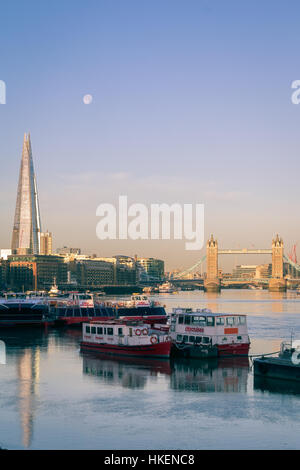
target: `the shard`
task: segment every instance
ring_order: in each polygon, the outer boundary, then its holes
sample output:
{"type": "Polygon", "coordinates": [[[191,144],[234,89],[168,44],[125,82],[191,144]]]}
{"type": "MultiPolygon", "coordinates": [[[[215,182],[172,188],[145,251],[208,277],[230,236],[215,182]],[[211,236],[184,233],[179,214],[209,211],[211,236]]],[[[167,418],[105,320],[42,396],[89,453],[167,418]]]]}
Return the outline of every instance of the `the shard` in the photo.
{"type": "Polygon", "coordinates": [[[17,198],[14,223],[12,241],[12,253],[17,255],[40,254],[40,238],[41,228],[39,207],[36,180],[34,171],[30,138],[30,134],[24,134],[22,157],[19,178],[17,198]]]}

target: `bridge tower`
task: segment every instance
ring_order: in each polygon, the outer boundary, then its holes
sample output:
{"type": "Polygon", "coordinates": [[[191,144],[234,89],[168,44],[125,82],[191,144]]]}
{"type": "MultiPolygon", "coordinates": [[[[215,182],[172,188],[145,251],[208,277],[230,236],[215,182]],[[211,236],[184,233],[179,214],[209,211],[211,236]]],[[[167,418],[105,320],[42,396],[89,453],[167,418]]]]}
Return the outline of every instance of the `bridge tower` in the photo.
{"type": "Polygon", "coordinates": [[[207,242],[207,274],[206,278],[204,282],[204,289],[208,292],[218,292],[220,289],[220,280],[218,274],[218,241],[213,238],[212,234],[211,237],[207,242]]]}
{"type": "Polygon", "coordinates": [[[283,256],[284,246],[282,238],[279,238],[278,233],[272,241],[272,277],[269,282],[269,289],[271,292],[286,291],[286,281],[283,275],[283,256]]]}

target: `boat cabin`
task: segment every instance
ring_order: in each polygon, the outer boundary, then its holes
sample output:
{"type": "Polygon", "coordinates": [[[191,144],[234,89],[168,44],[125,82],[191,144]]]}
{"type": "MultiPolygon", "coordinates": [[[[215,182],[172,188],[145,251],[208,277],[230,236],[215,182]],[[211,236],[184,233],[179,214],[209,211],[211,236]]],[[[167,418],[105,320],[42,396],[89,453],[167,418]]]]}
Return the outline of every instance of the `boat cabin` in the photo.
{"type": "Polygon", "coordinates": [[[151,324],[143,322],[142,320],[129,320],[115,319],[117,320],[92,321],[88,323],[83,323],[82,338],[84,342],[96,344],[106,344],[130,346],[146,345],[150,343],[154,344],[167,341],[171,341],[167,331],[162,329],[153,327],[151,324]]]}
{"type": "Polygon", "coordinates": [[[92,308],[94,307],[94,303],[93,296],[92,294],[85,293],[71,292],[67,300],[67,305],[70,306],[78,306],[81,308],[92,308]]]}
{"type": "Polygon", "coordinates": [[[229,350],[233,349],[247,350],[248,353],[250,342],[247,327],[246,315],[242,314],[229,314],[213,313],[207,308],[194,310],[186,308],[175,308],[171,314],[170,334],[174,342],[186,344],[198,344],[218,346],[219,350],[229,350]]]}
{"type": "Polygon", "coordinates": [[[126,304],[130,307],[130,306],[141,307],[148,307],[152,304],[151,303],[147,295],[143,294],[134,294],[131,296],[131,300],[126,304]]]}

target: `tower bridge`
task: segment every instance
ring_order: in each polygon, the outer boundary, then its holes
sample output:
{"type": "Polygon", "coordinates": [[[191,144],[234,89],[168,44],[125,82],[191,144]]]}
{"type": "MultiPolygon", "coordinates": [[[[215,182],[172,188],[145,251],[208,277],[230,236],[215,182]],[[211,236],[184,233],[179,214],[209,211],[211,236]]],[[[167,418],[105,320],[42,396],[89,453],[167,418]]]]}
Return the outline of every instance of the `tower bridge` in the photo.
{"type": "MultiPolygon", "coordinates": [[[[276,292],[286,290],[286,280],[284,277],[283,263],[287,262],[298,272],[300,272],[300,265],[297,264],[284,255],[284,247],[283,240],[277,235],[272,241],[271,248],[265,248],[255,249],[251,248],[233,249],[220,249],[217,241],[212,235],[207,242],[206,249],[206,255],[202,257],[199,261],[189,268],[177,275],[175,279],[179,280],[183,278],[188,274],[199,268],[202,263],[206,260],[207,264],[207,273],[204,282],[204,289],[209,292],[218,292],[221,288],[221,280],[219,276],[219,272],[218,259],[219,255],[240,255],[244,254],[267,255],[271,255],[272,263],[272,274],[270,279],[261,279],[256,281],[262,284],[268,283],[269,290],[276,292]]],[[[240,283],[241,281],[245,283],[252,282],[249,280],[242,280],[234,279],[235,283],[240,283]]],[[[229,284],[232,280],[228,280],[229,284]]]]}

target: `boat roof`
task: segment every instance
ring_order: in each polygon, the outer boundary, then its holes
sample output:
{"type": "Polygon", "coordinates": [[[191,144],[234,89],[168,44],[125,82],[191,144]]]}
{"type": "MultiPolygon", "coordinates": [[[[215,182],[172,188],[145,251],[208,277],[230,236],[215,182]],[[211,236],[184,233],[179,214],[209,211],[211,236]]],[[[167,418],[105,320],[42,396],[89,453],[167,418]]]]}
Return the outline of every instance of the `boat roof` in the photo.
{"type": "Polygon", "coordinates": [[[172,313],[187,315],[194,315],[209,316],[217,317],[222,316],[246,316],[246,314],[241,313],[215,313],[208,309],[204,309],[190,310],[189,308],[187,312],[184,308],[174,308],[172,313]]]}
{"type": "Polygon", "coordinates": [[[145,324],[142,320],[136,320],[118,319],[112,320],[108,319],[108,320],[101,321],[103,320],[92,320],[88,322],[84,322],[83,324],[86,325],[95,326],[100,325],[98,326],[109,325],[124,325],[141,326],[145,324]]]}

